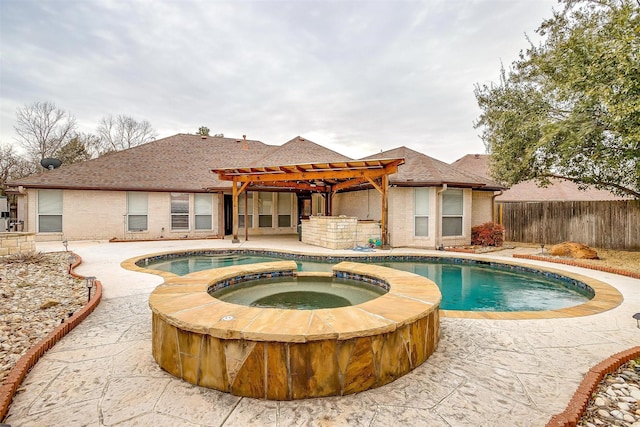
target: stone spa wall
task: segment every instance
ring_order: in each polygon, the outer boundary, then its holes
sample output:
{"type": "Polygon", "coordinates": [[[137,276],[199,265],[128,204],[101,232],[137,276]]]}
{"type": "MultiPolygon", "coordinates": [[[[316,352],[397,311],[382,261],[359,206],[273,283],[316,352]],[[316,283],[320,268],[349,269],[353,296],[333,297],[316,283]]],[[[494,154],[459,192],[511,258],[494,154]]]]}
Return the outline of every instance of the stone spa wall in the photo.
{"type": "Polygon", "coordinates": [[[357,306],[314,310],[291,310],[242,306],[217,300],[207,293],[209,288],[236,284],[250,277],[263,277],[296,274],[296,264],[292,260],[267,263],[235,266],[194,273],[180,277],[170,277],[152,292],[149,301],[152,312],[152,352],[157,363],[168,372],[191,383],[243,396],[276,400],[288,400],[349,394],[384,385],[413,370],[427,359],[437,348],[440,334],[439,309],[441,294],[435,283],[422,276],[369,264],[343,262],[334,266],[333,274],[377,283],[390,290],[387,294],[357,306]]]}

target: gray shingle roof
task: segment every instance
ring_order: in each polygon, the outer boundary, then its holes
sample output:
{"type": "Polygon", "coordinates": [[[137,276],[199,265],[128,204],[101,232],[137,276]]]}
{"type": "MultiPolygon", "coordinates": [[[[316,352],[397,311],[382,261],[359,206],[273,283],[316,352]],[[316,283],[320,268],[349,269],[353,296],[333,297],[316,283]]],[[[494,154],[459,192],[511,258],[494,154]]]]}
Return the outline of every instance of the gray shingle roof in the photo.
{"type": "Polygon", "coordinates": [[[61,188],[146,191],[174,191],[199,192],[208,187],[230,188],[230,183],[218,181],[217,176],[209,172],[211,168],[233,164],[246,164],[267,154],[269,150],[275,148],[258,141],[251,140],[247,141],[248,150],[243,150],[243,141],[235,138],[203,137],[199,135],[178,134],[170,137],[157,140],[126,150],[110,154],[84,162],[65,166],[15,181],[12,185],[41,188],[61,188]]]}
{"type": "MultiPolygon", "coordinates": [[[[268,145],[256,140],[247,140],[247,150],[242,139],[182,134],[178,134],[85,162],[69,165],[11,182],[10,185],[31,188],[88,189],[130,191],[153,191],[202,192],[206,189],[229,189],[232,183],[226,181],[219,181],[216,174],[211,173],[210,169],[253,166],[275,166],[307,163],[340,162],[353,160],[347,157],[299,136],[280,146],[268,145]]],[[[398,185],[440,185],[444,184],[487,189],[501,188],[489,179],[477,176],[405,147],[400,147],[362,159],[378,159],[405,158],[405,164],[400,166],[397,174],[390,176],[390,183],[398,185]]]]}
{"type": "MultiPolygon", "coordinates": [[[[601,190],[590,187],[586,190],[580,190],[575,182],[559,179],[552,179],[551,184],[547,187],[540,187],[533,181],[527,181],[512,186],[501,195],[496,197],[496,201],[503,202],[538,201],[593,201],[622,200],[624,197],[617,196],[605,190],[601,190]]],[[[460,169],[482,176],[489,176],[489,155],[477,154],[468,154],[452,163],[452,165],[460,169]]]]}

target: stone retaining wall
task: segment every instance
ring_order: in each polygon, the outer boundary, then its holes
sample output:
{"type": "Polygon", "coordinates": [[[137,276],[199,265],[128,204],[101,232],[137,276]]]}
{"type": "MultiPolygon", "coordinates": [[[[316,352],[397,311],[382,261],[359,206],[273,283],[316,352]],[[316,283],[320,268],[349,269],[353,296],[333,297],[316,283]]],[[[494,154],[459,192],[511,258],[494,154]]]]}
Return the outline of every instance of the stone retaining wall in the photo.
{"type": "Polygon", "coordinates": [[[34,253],[36,249],[35,244],[35,233],[23,232],[0,232],[0,256],[13,255],[23,253],[34,253]]]}

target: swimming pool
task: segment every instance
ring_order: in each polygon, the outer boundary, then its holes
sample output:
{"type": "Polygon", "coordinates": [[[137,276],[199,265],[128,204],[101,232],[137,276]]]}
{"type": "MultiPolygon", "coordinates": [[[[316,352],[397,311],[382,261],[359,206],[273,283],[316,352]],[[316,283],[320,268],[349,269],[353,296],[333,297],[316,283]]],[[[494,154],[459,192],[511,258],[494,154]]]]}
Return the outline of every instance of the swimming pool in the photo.
{"type": "Polygon", "coordinates": [[[448,258],[412,256],[400,256],[330,257],[298,256],[281,253],[267,253],[260,251],[226,252],[222,253],[214,251],[199,251],[190,253],[167,254],[146,258],[137,262],[139,266],[149,269],[164,271],[181,276],[193,272],[235,265],[240,265],[294,258],[299,271],[331,271],[333,264],[345,260],[353,260],[380,265],[414,273],[433,280],[438,286],[442,294],[441,310],[498,312],[555,310],[579,305],[591,299],[594,295],[593,290],[582,282],[555,274],[524,267],[460,258],[448,258]]]}

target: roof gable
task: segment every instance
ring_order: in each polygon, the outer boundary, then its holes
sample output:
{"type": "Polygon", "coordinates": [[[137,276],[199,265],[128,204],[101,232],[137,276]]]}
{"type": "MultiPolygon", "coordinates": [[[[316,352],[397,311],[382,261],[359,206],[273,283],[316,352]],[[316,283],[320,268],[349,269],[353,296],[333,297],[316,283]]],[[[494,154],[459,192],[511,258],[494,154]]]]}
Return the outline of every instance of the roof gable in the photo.
{"type": "Polygon", "coordinates": [[[284,144],[274,149],[264,156],[252,162],[249,166],[282,165],[288,165],[306,163],[341,162],[352,160],[352,159],[304,138],[297,136],[284,144]]]}
{"type": "Polygon", "coordinates": [[[474,173],[473,174],[491,179],[489,171],[489,155],[483,154],[468,154],[450,164],[453,166],[466,172],[474,173]]]}
{"type": "Polygon", "coordinates": [[[440,185],[445,184],[463,187],[494,189],[498,190],[502,188],[500,185],[486,178],[462,171],[446,163],[406,147],[402,146],[391,150],[385,151],[375,155],[366,157],[363,159],[388,158],[405,158],[405,164],[398,171],[398,173],[390,176],[390,182],[397,185],[440,185]]]}

